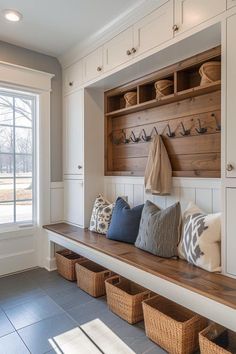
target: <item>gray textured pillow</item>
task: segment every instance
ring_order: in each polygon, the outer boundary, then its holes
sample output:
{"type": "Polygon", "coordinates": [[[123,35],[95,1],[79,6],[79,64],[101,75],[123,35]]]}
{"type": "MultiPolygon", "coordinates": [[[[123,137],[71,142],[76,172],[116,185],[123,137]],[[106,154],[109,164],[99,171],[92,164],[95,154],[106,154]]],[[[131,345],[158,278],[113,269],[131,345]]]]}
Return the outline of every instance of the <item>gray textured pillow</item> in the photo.
{"type": "Polygon", "coordinates": [[[179,203],[174,204],[166,209],[162,210],[157,206],[150,201],[146,201],[142,214],[138,236],[134,246],[158,256],[168,258],[174,257],[178,255],[178,251],[177,244],[178,246],[180,228],[181,220],[181,212],[179,203]]]}

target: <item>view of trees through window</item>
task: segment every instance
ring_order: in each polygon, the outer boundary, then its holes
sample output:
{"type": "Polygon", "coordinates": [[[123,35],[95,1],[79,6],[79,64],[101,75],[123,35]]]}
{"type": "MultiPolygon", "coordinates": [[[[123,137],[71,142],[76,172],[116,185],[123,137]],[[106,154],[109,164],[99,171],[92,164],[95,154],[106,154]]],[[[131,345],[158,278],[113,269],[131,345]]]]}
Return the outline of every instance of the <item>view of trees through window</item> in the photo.
{"type": "Polygon", "coordinates": [[[34,136],[33,132],[35,111],[35,96],[19,94],[14,92],[0,90],[0,224],[11,223],[32,222],[33,216],[33,170],[34,136]]]}

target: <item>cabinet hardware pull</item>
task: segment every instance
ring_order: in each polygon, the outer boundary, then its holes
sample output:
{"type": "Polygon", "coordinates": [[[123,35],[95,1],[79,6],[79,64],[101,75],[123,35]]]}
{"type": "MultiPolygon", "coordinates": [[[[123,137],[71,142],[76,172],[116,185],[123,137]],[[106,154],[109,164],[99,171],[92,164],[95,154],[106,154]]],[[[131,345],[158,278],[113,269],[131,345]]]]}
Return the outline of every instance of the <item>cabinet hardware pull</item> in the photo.
{"type": "Polygon", "coordinates": [[[175,24],[175,26],[174,24],[172,28],[174,32],[177,32],[179,29],[178,25],[175,24]]]}
{"type": "Polygon", "coordinates": [[[102,67],[100,66],[98,66],[97,69],[98,72],[101,72],[102,71],[102,67]]]}
{"type": "Polygon", "coordinates": [[[126,53],[129,57],[132,53],[131,50],[127,50],[126,53]]]}
{"type": "Polygon", "coordinates": [[[234,168],[232,164],[228,163],[226,166],[226,170],[228,171],[232,171],[234,168]]]}
{"type": "Polygon", "coordinates": [[[78,165],[78,169],[82,169],[82,166],[80,165],[78,165]]]}
{"type": "Polygon", "coordinates": [[[73,86],[73,81],[71,81],[70,83],[69,81],[69,86],[73,86]]]}
{"type": "Polygon", "coordinates": [[[137,49],[136,51],[136,48],[133,47],[131,50],[132,53],[136,53],[137,49]]]}

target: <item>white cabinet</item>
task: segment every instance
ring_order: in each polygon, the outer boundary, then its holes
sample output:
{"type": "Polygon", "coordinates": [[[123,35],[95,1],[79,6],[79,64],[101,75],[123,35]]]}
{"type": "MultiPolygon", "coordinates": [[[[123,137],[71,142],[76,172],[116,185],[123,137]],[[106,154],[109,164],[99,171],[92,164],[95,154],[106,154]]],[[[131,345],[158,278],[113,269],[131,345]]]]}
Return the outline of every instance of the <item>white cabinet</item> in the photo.
{"type": "Polygon", "coordinates": [[[79,175],[83,174],[84,167],[83,150],[83,116],[84,112],[83,101],[83,90],[78,90],[64,97],[63,135],[64,159],[64,175],[79,175]]]}
{"type": "Polygon", "coordinates": [[[126,30],[122,32],[115,37],[111,40],[104,44],[103,49],[103,53],[104,71],[108,71],[130,60],[131,60],[133,53],[132,55],[133,43],[133,27],[131,27],[126,30]]]}
{"type": "Polygon", "coordinates": [[[227,18],[227,27],[226,62],[227,73],[226,82],[227,87],[226,88],[227,95],[226,96],[226,110],[227,114],[226,131],[226,169],[227,177],[236,177],[236,141],[235,137],[236,127],[236,105],[235,94],[236,72],[236,43],[235,39],[236,27],[236,15],[227,18]]]}
{"type": "Polygon", "coordinates": [[[84,187],[83,183],[84,183],[82,179],[65,179],[64,182],[64,220],[67,222],[83,227],[84,225],[84,187]]]}
{"type": "Polygon", "coordinates": [[[87,82],[98,77],[98,76],[102,74],[103,70],[103,59],[102,54],[103,56],[102,47],[100,47],[88,55],[83,59],[83,67],[84,81],[87,82]]]}
{"type": "Polygon", "coordinates": [[[79,61],[67,68],[63,71],[63,89],[64,93],[68,93],[73,91],[82,85],[83,81],[83,73],[82,60],[79,61]]]}
{"type": "Polygon", "coordinates": [[[136,51],[135,55],[139,55],[173,38],[173,1],[169,1],[150,14],[146,16],[141,20],[134,25],[134,47],[136,51]]]}
{"type": "Polygon", "coordinates": [[[175,25],[174,29],[176,34],[181,33],[194,27],[210,19],[226,10],[226,0],[175,0],[175,15],[174,17],[175,25]]]}
{"type": "Polygon", "coordinates": [[[226,219],[226,230],[227,234],[226,251],[226,271],[230,274],[236,276],[236,263],[235,259],[236,241],[236,220],[235,216],[236,196],[236,188],[227,188],[226,191],[226,212],[227,210],[226,219]]]}
{"type": "Polygon", "coordinates": [[[236,5],[236,0],[227,0],[227,9],[228,9],[236,5]]]}

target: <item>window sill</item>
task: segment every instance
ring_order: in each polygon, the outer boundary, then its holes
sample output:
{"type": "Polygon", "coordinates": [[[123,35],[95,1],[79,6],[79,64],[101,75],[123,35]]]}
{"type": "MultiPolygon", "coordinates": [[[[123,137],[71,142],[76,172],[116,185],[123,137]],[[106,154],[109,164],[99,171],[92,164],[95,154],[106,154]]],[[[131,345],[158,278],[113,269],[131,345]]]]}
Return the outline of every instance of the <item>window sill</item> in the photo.
{"type": "Polygon", "coordinates": [[[3,234],[7,235],[12,234],[21,234],[27,232],[28,235],[28,230],[31,234],[32,232],[32,231],[36,230],[36,225],[30,224],[21,225],[23,224],[19,225],[12,225],[6,226],[8,225],[0,226],[0,237],[1,239],[3,234]]]}

